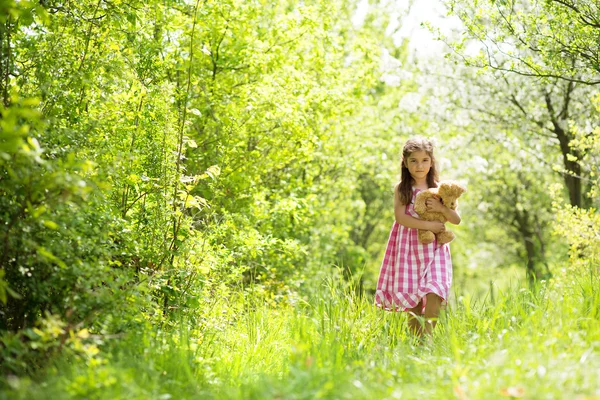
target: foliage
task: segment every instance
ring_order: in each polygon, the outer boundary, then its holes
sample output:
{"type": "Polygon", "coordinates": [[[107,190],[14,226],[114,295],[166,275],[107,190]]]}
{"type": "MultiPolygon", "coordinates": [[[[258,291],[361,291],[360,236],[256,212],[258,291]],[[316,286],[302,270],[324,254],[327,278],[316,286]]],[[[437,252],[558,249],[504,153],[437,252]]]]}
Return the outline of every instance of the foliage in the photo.
{"type": "MultiPolygon", "coordinates": [[[[589,44],[595,43],[597,35],[594,24],[596,4],[592,2],[550,1],[535,3],[518,1],[514,2],[494,2],[451,1],[448,5],[450,14],[458,16],[465,27],[463,38],[449,43],[458,57],[465,65],[478,68],[496,78],[504,87],[496,91],[517,114],[521,114],[519,118],[532,126],[531,131],[542,140],[550,134],[553,139],[552,143],[562,156],[562,172],[572,206],[588,207],[589,203],[581,201],[586,197],[581,182],[587,178],[589,167],[580,161],[586,157],[585,149],[573,146],[575,136],[569,125],[585,123],[594,118],[595,110],[589,105],[594,93],[592,86],[597,83],[597,65],[590,61],[597,49],[589,44]],[[480,50],[474,54],[473,48],[480,50]]],[[[515,122],[510,115],[484,107],[491,117],[503,120],[510,124],[515,122]]]]}
{"type": "Polygon", "coordinates": [[[598,151],[587,143],[594,141],[598,113],[594,104],[596,71],[589,57],[595,50],[585,44],[595,40],[592,14],[596,6],[588,2],[539,2],[452,1],[447,3],[449,15],[458,17],[463,25],[461,37],[441,37],[452,49],[446,57],[457,64],[448,74],[431,69],[437,84],[442,81],[448,99],[442,111],[434,114],[450,127],[459,145],[474,150],[475,156],[464,160],[464,177],[477,184],[481,190],[473,197],[466,199],[467,214],[478,215],[481,219],[490,214],[493,226],[483,224],[471,233],[475,239],[491,235],[497,241],[507,234],[515,239],[528,270],[536,263],[545,271],[546,248],[553,248],[549,267],[560,261],[561,237],[548,235],[552,230],[563,231],[564,214],[579,213],[578,208],[590,209],[582,214],[595,215],[597,199],[589,194],[595,192],[595,167],[598,151]],[[552,207],[548,189],[558,176],[562,177],[564,190],[555,191],[554,201],[560,203],[561,207],[552,207]],[[505,204],[526,205],[525,210],[497,207],[505,204]],[[559,214],[560,224],[551,228],[552,214],[559,214]],[[566,191],[571,207],[566,207],[560,198],[566,191]],[[520,225],[521,229],[513,229],[510,221],[529,221],[520,225]],[[572,25],[558,27],[566,21],[573,21],[572,25]],[[486,142],[487,152],[478,146],[486,142]],[[499,226],[504,226],[502,234],[498,235],[499,226]],[[525,199],[522,194],[532,195],[525,199]]]}
{"type": "MultiPolygon", "coordinates": [[[[557,216],[557,222],[554,228],[556,234],[566,239],[570,247],[570,266],[560,272],[567,278],[572,275],[598,274],[598,262],[600,255],[600,232],[598,228],[600,224],[600,215],[597,208],[597,194],[600,187],[600,181],[598,177],[598,170],[597,157],[600,152],[600,129],[596,126],[592,132],[582,132],[579,127],[573,126],[577,138],[573,145],[585,150],[588,155],[585,161],[589,163],[591,170],[588,182],[588,195],[595,203],[595,207],[587,209],[579,209],[566,204],[562,201],[559,187],[552,188],[553,208],[557,216]]],[[[597,98],[594,103],[597,110],[599,106],[597,98]]]]}
{"type": "Polygon", "coordinates": [[[376,142],[362,143],[379,128],[367,118],[386,92],[378,78],[380,50],[377,44],[390,18],[379,9],[357,27],[350,20],[356,4],[352,1],[252,2],[231,0],[222,2],[40,2],[6,2],[10,15],[0,30],[3,52],[11,56],[3,59],[2,194],[3,246],[0,291],[2,329],[7,331],[2,350],[12,361],[4,369],[21,374],[31,359],[50,360],[71,328],[50,339],[46,358],[29,332],[53,317],[65,327],[85,327],[94,335],[115,335],[145,322],[173,325],[175,312],[202,321],[197,310],[207,297],[224,299],[239,296],[239,288],[270,304],[296,300],[300,289],[310,293],[313,278],[329,271],[331,263],[344,263],[349,277],[364,265],[385,198],[396,160],[381,164],[379,155],[362,165],[365,154],[382,153],[395,132],[387,128],[376,142]]]}
{"type": "Polygon", "coordinates": [[[567,81],[594,85],[598,83],[597,76],[600,69],[594,58],[597,52],[596,39],[598,30],[597,5],[594,1],[551,0],[542,2],[514,1],[491,1],[450,1],[448,5],[451,13],[459,16],[464,23],[468,37],[474,37],[486,44],[481,54],[473,58],[469,58],[470,62],[503,71],[513,72],[524,76],[562,79],[567,81]]]}
{"type": "Polygon", "coordinates": [[[550,278],[548,247],[555,242],[550,236],[551,230],[550,226],[554,218],[550,210],[551,198],[547,190],[548,186],[556,182],[556,178],[546,172],[544,167],[530,162],[534,157],[529,150],[525,152],[523,144],[497,132],[494,139],[481,135],[471,139],[471,148],[485,148],[495,154],[494,161],[489,161],[482,158],[471,160],[473,164],[479,164],[469,175],[469,185],[476,188],[465,203],[469,210],[471,233],[487,242],[499,244],[503,251],[498,255],[507,266],[512,256],[525,266],[527,279],[531,283],[537,280],[550,278]],[[496,230],[489,230],[491,223],[507,234],[506,243],[496,230]],[[515,251],[509,251],[512,242],[516,244],[515,251]]]}
{"type": "MultiPolygon", "coordinates": [[[[468,87],[447,85],[419,99],[420,79],[435,77],[407,66],[407,44],[394,44],[388,32],[394,14],[389,1],[372,2],[361,23],[354,20],[357,1],[127,1],[32,2],[0,0],[0,129],[0,358],[6,395],[24,397],[244,397],[337,397],[408,396],[425,377],[438,377],[442,384],[419,390],[440,397],[467,392],[476,397],[513,390],[520,383],[528,392],[552,394],[556,388],[520,378],[547,375],[573,395],[596,391],[587,369],[574,377],[588,383],[577,388],[566,381],[579,361],[593,342],[598,302],[596,290],[598,160],[597,97],[591,84],[594,65],[576,60],[586,71],[574,72],[546,56],[557,48],[540,40],[534,59],[548,73],[541,82],[499,74],[467,76],[468,87]],[[459,226],[455,257],[465,263],[486,239],[487,264],[526,263],[530,277],[546,278],[546,264],[555,268],[558,251],[546,251],[565,240],[571,245],[571,261],[541,293],[518,289],[477,304],[459,297],[430,346],[417,349],[401,327],[405,317],[375,311],[368,296],[392,220],[392,194],[402,142],[414,134],[436,135],[447,155],[442,176],[468,179],[472,185],[463,207],[467,227],[459,226]],[[574,326],[586,322],[567,339],[554,322],[574,326]],[[570,271],[585,272],[590,281],[568,281],[570,271]],[[545,188],[561,179],[565,182],[551,197],[545,188]],[[545,358],[534,363],[521,357],[541,352],[545,358]],[[319,282],[333,275],[334,280],[325,291],[319,282]],[[553,223],[549,206],[554,201],[558,224],[553,223]],[[559,296],[576,308],[559,308],[559,296]],[[535,341],[516,341],[523,336],[540,338],[535,341]],[[425,107],[437,107],[433,119],[425,107]],[[518,366],[505,371],[505,361],[518,366]],[[548,361],[559,356],[560,366],[548,361]],[[486,367],[499,378],[491,380],[486,367]]],[[[496,29],[473,17],[470,33],[496,29]]],[[[453,10],[465,17],[473,10],[460,1],[453,10]]],[[[537,6],[540,14],[553,16],[552,2],[537,6]]],[[[582,40],[590,33],[584,29],[575,32],[582,40]]]]}

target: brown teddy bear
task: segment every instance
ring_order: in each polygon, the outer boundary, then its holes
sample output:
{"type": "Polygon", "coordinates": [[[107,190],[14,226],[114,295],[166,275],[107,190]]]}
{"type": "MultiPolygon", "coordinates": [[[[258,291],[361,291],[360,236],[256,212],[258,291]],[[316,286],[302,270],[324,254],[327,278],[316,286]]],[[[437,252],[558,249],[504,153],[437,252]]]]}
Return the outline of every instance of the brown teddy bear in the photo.
{"type": "MultiPolygon", "coordinates": [[[[430,198],[436,197],[440,199],[445,206],[455,211],[458,204],[457,199],[467,190],[455,181],[442,181],[437,188],[431,188],[418,193],[415,200],[414,210],[419,215],[421,219],[428,221],[439,221],[443,223],[447,222],[446,217],[441,213],[437,212],[427,211],[426,201],[430,198]]],[[[428,244],[433,242],[437,238],[438,244],[450,243],[456,236],[450,231],[445,231],[435,235],[432,231],[418,230],[418,238],[421,243],[428,244]]]]}

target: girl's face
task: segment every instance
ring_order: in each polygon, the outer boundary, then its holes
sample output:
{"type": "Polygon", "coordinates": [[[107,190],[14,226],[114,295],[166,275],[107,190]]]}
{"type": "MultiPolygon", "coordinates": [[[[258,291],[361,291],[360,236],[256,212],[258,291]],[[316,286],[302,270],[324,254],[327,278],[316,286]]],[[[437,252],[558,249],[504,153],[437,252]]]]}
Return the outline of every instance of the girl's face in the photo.
{"type": "Polygon", "coordinates": [[[421,180],[426,178],[429,171],[431,167],[431,158],[426,151],[415,151],[408,156],[405,161],[405,165],[409,171],[413,179],[417,180],[421,180]]]}

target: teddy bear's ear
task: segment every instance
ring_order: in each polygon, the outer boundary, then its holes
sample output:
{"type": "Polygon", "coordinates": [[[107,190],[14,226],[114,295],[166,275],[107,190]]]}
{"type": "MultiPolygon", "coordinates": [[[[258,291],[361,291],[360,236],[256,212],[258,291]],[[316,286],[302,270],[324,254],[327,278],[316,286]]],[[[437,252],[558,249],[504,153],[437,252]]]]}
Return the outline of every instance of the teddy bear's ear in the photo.
{"type": "Polygon", "coordinates": [[[458,196],[459,196],[463,193],[466,192],[466,188],[462,185],[459,183],[455,181],[449,181],[445,183],[448,191],[458,196]]]}
{"type": "Polygon", "coordinates": [[[438,193],[440,196],[444,196],[451,192],[452,190],[452,185],[447,182],[441,182],[438,188],[438,193]]]}

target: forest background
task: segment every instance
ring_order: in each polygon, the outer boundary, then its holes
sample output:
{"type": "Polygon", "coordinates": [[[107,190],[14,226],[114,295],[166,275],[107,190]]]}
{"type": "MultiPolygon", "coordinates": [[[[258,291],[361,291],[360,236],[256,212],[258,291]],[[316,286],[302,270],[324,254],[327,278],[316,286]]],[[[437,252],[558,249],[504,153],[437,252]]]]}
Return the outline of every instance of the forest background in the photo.
{"type": "Polygon", "coordinates": [[[398,34],[410,20],[410,4],[391,1],[120,1],[0,1],[0,343],[2,396],[113,398],[292,398],[432,395],[479,398],[537,396],[560,399],[561,394],[600,396],[600,337],[598,167],[600,161],[598,7],[593,1],[446,1],[443,8],[452,25],[424,24],[444,46],[426,55],[398,34]],[[407,138],[419,135],[435,138],[442,178],[462,181],[468,189],[459,206],[463,220],[452,245],[455,282],[450,308],[426,355],[402,329],[403,315],[381,315],[371,306],[377,274],[393,218],[392,189],[398,178],[401,147],[407,138]],[[539,333],[527,349],[501,344],[504,334],[531,338],[530,328],[539,333]],[[442,383],[415,386],[413,381],[434,374],[442,383]],[[545,389],[532,382],[540,376],[553,383],[545,389]],[[557,320],[569,328],[550,334],[557,320]],[[492,375],[472,375],[482,367],[492,375]]]}

